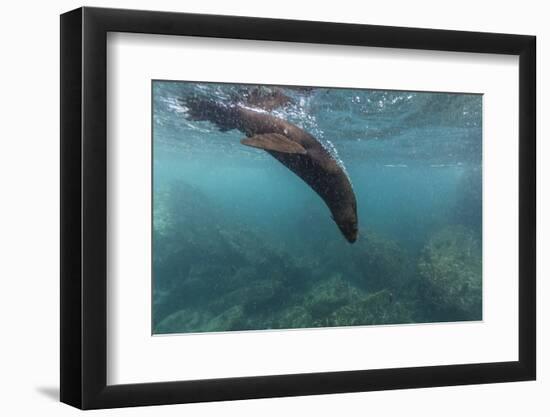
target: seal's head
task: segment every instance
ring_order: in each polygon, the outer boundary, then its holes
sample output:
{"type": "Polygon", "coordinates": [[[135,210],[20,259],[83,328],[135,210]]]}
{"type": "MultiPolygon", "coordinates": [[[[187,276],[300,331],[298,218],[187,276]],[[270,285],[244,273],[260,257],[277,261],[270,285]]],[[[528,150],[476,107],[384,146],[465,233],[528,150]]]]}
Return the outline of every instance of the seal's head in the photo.
{"type": "Polygon", "coordinates": [[[341,232],[349,243],[353,243],[357,240],[358,234],[358,221],[356,211],[354,206],[353,209],[342,210],[335,215],[333,215],[333,219],[337,225],[341,232]]]}

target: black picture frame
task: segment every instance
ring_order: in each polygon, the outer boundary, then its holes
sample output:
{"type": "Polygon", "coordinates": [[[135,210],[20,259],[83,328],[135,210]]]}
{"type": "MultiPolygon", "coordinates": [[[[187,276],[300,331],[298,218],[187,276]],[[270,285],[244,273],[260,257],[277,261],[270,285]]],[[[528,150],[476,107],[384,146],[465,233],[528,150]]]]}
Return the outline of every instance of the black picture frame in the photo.
{"type": "Polygon", "coordinates": [[[536,38],[531,36],[394,27],[241,17],[95,8],[84,7],[61,15],[61,371],[61,401],[82,409],[89,409],[289,396],[533,380],[536,376],[536,111],[536,38]],[[108,32],[121,32],[312,43],[515,55],[519,56],[519,293],[519,361],[506,362],[315,373],[119,385],[107,386],[107,304],[107,182],[106,41],[108,32]]]}

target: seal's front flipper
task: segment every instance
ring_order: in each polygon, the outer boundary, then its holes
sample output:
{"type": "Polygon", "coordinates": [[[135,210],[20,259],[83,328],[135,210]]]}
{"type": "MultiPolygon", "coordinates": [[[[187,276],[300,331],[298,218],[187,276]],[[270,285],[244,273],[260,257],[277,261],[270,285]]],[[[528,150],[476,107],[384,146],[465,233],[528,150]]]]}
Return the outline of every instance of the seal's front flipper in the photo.
{"type": "Polygon", "coordinates": [[[306,154],[307,152],[304,147],[283,135],[275,133],[270,133],[266,134],[261,134],[253,136],[249,138],[242,139],[241,143],[245,145],[265,150],[291,154],[306,154]]]}

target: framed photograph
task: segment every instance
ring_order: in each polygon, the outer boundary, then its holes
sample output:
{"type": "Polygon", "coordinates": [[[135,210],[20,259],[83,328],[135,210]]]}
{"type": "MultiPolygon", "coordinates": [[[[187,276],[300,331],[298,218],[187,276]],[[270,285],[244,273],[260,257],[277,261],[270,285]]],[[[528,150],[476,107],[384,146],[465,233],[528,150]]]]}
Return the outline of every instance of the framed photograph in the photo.
{"type": "Polygon", "coordinates": [[[256,18],[93,8],[85,7],[61,15],[61,401],[85,409],[533,380],[536,374],[535,37],[530,36],[256,18]]]}

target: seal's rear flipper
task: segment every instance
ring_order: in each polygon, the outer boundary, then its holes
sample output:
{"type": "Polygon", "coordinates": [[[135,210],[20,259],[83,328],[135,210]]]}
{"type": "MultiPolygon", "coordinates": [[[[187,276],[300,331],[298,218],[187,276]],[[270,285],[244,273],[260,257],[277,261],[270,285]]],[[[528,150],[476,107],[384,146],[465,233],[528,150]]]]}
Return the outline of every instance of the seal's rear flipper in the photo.
{"type": "Polygon", "coordinates": [[[283,135],[275,133],[270,133],[266,134],[261,134],[253,136],[249,138],[242,139],[241,143],[245,145],[265,150],[291,154],[306,154],[307,152],[305,148],[283,135]]]}
{"type": "Polygon", "coordinates": [[[236,128],[237,124],[235,112],[235,106],[219,101],[205,99],[198,97],[193,96],[189,97],[181,98],[177,100],[181,105],[185,106],[187,111],[187,119],[195,121],[208,121],[214,124],[223,132],[236,128]]]}

